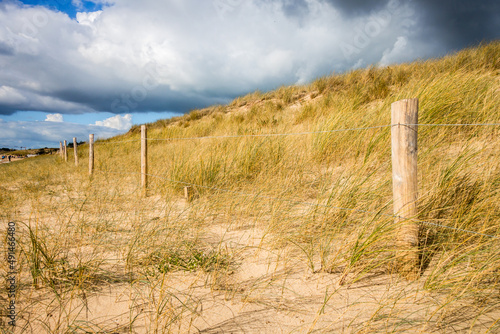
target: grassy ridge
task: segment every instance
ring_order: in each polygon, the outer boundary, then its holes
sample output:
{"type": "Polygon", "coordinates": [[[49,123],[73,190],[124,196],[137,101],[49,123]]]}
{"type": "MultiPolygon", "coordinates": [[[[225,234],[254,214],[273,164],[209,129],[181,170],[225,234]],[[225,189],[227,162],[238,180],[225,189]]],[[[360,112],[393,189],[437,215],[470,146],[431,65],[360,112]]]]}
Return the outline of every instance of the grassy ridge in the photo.
{"type": "MultiPolygon", "coordinates": [[[[150,177],[149,198],[139,197],[140,147],[139,127],[133,127],[127,134],[96,143],[96,175],[89,179],[86,170],[87,146],[79,147],[80,165],[78,169],[52,156],[0,166],[2,220],[15,220],[26,224],[19,240],[24,255],[22,285],[27,290],[31,284],[45,288],[43,302],[58,300],[61,310],[66,302],[104,284],[142,284],[163,296],[166,308],[150,307],[146,331],[183,331],[199,316],[189,297],[179,305],[174,297],[181,298],[157,282],[175,270],[205,272],[210,290],[236,294],[224,283],[237,268],[239,253],[226,247],[223,240],[206,240],[212,227],[219,224],[239,228],[249,225],[263,232],[262,242],[270,249],[287,251],[311,272],[335,275],[346,285],[369,280],[374,274],[392,274],[392,264],[399,254],[393,247],[395,227],[391,218],[392,202],[390,127],[337,132],[320,132],[329,130],[373,127],[390,124],[390,104],[401,99],[418,97],[420,101],[419,123],[423,124],[476,123],[500,123],[500,42],[495,42],[439,59],[385,67],[362,69],[321,78],[306,86],[283,87],[268,93],[257,92],[236,99],[228,105],[196,110],[184,116],[148,124],[148,138],[157,139],[149,142],[150,173],[159,177],[150,177]],[[213,138],[181,140],[172,138],[292,133],[316,132],[310,134],[270,137],[213,138]],[[186,204],[180,200],[185,183],[195,184],[196,200],[186,204]],[[119,259],[118,263],[108,264],[109,257],[119,259]]],[[[424,323],[430,331],[444,331],[455,324],[475,331],[478,324],[485,324],[478,331],[500,330],[493,314],[500,302],[500,240],[460,230],[500,236],[500,190],[499,126],[438,127],[420,126],[419,131],[419,219],[429,223],[421,226],[422,277],[418,282],[424,291],[433,294],[434,302],[425,305],[427,311],[416,319],[382,307],[370,316],[360,319],[362,327],[348,329],[353,332],[365,328],[367,332],[407,331],[424,323]],[[456,311],[469,316],[456,320],[456,311]],[[446,230],[435,224],[456,228],[446,230]]],[[[56,321],[40,316],[31,319],[54,333],[74,329],[77,318],[70,313],[56,321]]],[[[42,306],[33,301],[29,309],[32,314],[42,314],[42,306]]],[[[389,296],[382,303],[398,303],[400,297],[389,296]]],[[[87,327],[107,326],[93,319],[87,327]]],[[[148,299],[138,293],[134,302],[148,299]]],[[[133,327],[132,316],[124,326],[133,327]]]]}

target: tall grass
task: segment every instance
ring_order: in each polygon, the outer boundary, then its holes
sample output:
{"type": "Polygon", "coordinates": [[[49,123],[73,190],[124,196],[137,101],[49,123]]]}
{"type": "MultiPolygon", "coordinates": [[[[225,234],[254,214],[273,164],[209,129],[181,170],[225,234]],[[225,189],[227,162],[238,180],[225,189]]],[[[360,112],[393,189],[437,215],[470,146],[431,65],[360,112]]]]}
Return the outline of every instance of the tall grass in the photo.
{"type": "Polygon", "coordinates": [[[148,137],[165,140],[149,142],[150,187],[148,198],[139,195],[140,148],[138,127],[134,127],[128,134],[96,143],[96,173],[89,178],[86,168],[87,146],[79,148],[80,166],[76,167],[53,155],[4,165],[0,167],[2,218],[23,223],[18,237],[21,251],[19,297],[21,328],[26,332],[112,331],[145,332],[185,332],[210,327],[209,311],[201,307],[209,301],[214,303],[219,292],[240,308],[259,305],[296,314],[308,323],[288,329],[300,331],[327,331],[337,327],[340,316],[346,332],[405,332],[424,325],[424,331],[445,331],[452,327],[471,331],[496,332],[499,328],[497,309],[500,301],[500,242],[483,234],[500,236],[500,161],[498,153],[500,126],[443,127],[419,126],[419,204],[421,265],[422,277],[413,284],[400,281],[392,268],[399,255],[394,246],[395,231],[392,208],[390,127],[338,132],[317,132],[341,129],[370,127],[390,124],[390,103],[405,98],[420,98],[420,124],[500,123],[499,98],[500,43],[495,42],[439,59],[380,68],[373,67],[321,78],[306,86],[282,87],[273,92],[249,94],[226,105],[197,110],[182,117],[148,124],[148,137]],[[293,303],[296,275],[310,275],[335,280],[337,287],[324,290],[315,311],[293,303]],[[364,285],[388,289],[370,302],[360,297],[367,310],[352,313],[357,304],[346,299],[344,315],[334,316],[331,307],[353,287],[364,285]],[[123,297],[126,312],[99,317],[95,312],[96,300],[108,290],[123,297]],[[259,257],[254,252],[268,254],[266,274],[255,278],[248,277],[245,265],[259,257]],[[305,132],[316,133],[274,137],[245,137],[178,140],[173,138],[305,132]],[[190,203],[181,198],[184,185],[192,184],[197,197],[190,203]],[[413,304],[419,311],[408,312],[406,304],[413,304]]]}

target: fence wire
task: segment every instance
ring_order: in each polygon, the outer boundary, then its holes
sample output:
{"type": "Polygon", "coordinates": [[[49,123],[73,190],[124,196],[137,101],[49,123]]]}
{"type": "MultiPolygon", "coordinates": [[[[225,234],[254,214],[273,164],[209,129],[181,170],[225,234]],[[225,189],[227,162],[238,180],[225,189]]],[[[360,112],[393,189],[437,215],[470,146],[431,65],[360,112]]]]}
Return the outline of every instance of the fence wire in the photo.
{"type": "Polygon", "coordinates": [[[134,140],[116,141],[105,142],[97,141],[93,144],[95,145],[99,145],[114,144],[124,143],[135,142],[139,142],[142,140],[140,139],[134,139],[134,140]]]}
{"type": "Polygon", "coordinates": [[[235,138],[252,137],[270,137],[293,136],[303,135],[318,134],[341,132],[354,131],[359,131],[373,129],[377,129],[386,128],[403,125],[404,126],[423,126],[448,127],[471,126],[500,126],[500,123],[491,123],[453,124],[405,124],[401,123],[399,124],[392,124],[372,126],[366,127],[348,128],[328,130],[316,131],[305,132],[289,133],[279,133],[259,134],[237,135],[206,136],[198,137],[186,137],[160,138],[147,138],[148,141],[163,141],[186,140],[213,139],[235,138]]]}
{"type": "MultiPolygon", "coordinates": [[[[474,123],[466,124],[460,123],[438,124],[440,123],[432,124],[406,124],[400,123],[398,124],[377,125],[373,126],[352,128],[347,128],[328,130],[299,132],[295,133],[270,133],[238,135],[203,136],[197,137],[183,137],[161,138],[146,138],[147,141],[164,141],[187,140],[214,139],[256,137],[271,137],[294,136],[316,134],[333,133],[337,132],[358,131],[373,129],[387,128],[401,125],[408,126],[444,127],[479,126],[500,126],[500,123],[474,123]]],[[[97,140],[94,144],[96,145],[109,144],[114,144],[134,142],[140,142],[142,139],[132,139],[134,140],[116,141],[112,141],[106,142],[97,140]]]]}
{"type": "Polygon", "coordinates": [[[417,126],[432,126],[437,127],[441,126],[446,127],[451,127],[470,126],[500,126],[500,123],[479,123],[463,124],[459,123],[453,124],[427,124],[423,123],[425,124],[395,124],[392,126],[398,125],[417,126]]]}
{"type": "MultiPolygon", "coordinates": [[[[172,180],[159,175],[149,174],[144,174],[148,176],[174,183],[211,190],[213,190],[230,193],[241,196],[260,198],[290,203],[292,204],[303,205],[314,207],[318,207],[329,208],[337,210],[380,215],[392,218],[397,218],[403,220],[412,220],[424,224],[462,232],[472,234],[483,236],[496,239],[500,239],[500,237],[496,236],[449,226],[439,224],[425,221],[413,218],[408,218],[392,214],[384,213],[375,211],[344,207],[340,207],[317,203],[305,202],[293,200],[258,194],[253,194],[226,189],[195,184],[182,181],[172,180]]],[[[103,171],[98,171],[100,172],[109,174],[130,175],[143,175],[142,173],[128,172],[130,173],[103,171]]]]}
{"type": "Polygon", "coordinates": [[[192,137],[183,137],[163,138],[165,139],[157,138],[149,138],[146,140],[157,141],[185,140],[206,139],[231,138],[254,137],[272,137],[289,136],[293,136],[313,134],[332,133],[336,132],[357,131],[382,128],[390,127],[392,125],[382,125],[378,126],[364,127],[357,128],[339,129],[319,131],[306,132],[288,133],[277,133],[259,134],[237,135],[228,135],[214,136],[192,137]]]}
{"type": "MultiPolygon", "coordinates": [[[[430,124],[413,124],[400,123],[396,124],[379,125],[366,127],[348,128],[317,131],[289,133],[278,133],[235,135],[208,136],[194,137],[153,138],[146,138],[147,141],[164,141],[187,140],[216,139],[241,138],[298,136],[301,135],[320,134],[340,132],[369,130],[370,129],[379,129],[397,126],[417,126],[438,127],[487,126],[500,126],[500,123],[468,123],[470,124],[458,123],[430,124]]],[[[322,207],[354,212],[380,215],[405,220],[410,220],[429,225],[462,232],[472,234],[498,239],[500,238],[496,236],[430,222],[402,217],[396,215],[366,210],[351,208],[339,207],[316,203],[304,202],[280,198],[258,194],[252,194],[214,187],[205,186],[176,180],[171,180],[159,175],[149,174],[144,174],[150,177],[161,179],[170,182],[184,185],[230,193],[242,196],[263,198],[295,204],[316,207],[322,207]]],[[[141,138],[132,140],[109,142],[101,142],[97,141],[96,144],[113,144],[135,142],[140,142],[141,138]]],[[[142,173],[126,172],[116,172],[95,170],[102,173],[128,175],[143,175],[142,173]]]]}

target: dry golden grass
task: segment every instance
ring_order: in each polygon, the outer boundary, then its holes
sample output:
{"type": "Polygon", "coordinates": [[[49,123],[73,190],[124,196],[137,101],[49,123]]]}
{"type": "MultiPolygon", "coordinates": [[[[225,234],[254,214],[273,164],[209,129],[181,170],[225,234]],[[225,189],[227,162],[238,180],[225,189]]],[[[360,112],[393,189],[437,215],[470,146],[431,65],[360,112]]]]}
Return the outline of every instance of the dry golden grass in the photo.
{"type": "MultiPolygon", "coordinates": [[[[496,42],[440,59],[380,68],[372,68],[321,78],[307,86],[282,87],[270,93],[257,92],[237,99],[230,104],[194,111],[184,116],[147,125],[149,138],[162,139],[149,141],[150,184],[147,197],[142,197],[139,186],[140,158],[139,127],[134,127],[128,134],[96,143],[96,173],[90,178],[87,172],[87,146],[79,148],[80,164],[77,168],[53,155],[0,166],[2,222],[17,221],[19,250],[18,332],[54,333],[219,332],[354,332],[358,333],[393,332],[500,332],[500,240],[480,234],[500,236],[500,192],[499,126],[419,127],[419,219],[428,223],[421,223],[421,279],[408,283],[393,273],[393,264],[399,253],[394,247],[389,127],[284,136],[181,139],[194,137],[315,132],[390,124],[390,103],[406,98],[420,98],[420,124],[475,123],[500,123],[500,43],[496,42]],[[194,184],[195,198],[189,203],[182,198],[184,184],[194,184]]],[[[1,332],[11,331],[4,321],[1,332]]],[[[6,261],[0,262],[1,272],[5,272],[6,261]]]]}

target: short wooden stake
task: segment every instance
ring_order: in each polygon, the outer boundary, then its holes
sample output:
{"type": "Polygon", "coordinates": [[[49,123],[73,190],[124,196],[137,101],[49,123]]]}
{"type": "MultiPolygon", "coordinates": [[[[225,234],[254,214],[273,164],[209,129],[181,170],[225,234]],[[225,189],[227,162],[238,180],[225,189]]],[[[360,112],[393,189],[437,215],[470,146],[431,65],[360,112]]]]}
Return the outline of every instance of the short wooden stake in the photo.
{"type": "Polygon", "coordinates": [[[92,175],[94,170],[94,134],[90,134],[89,137],[89,175],[92,175]]]}
{"type": "Polygon", "coordinates": [[[394,214],[399,217],[395,219],[398,225],[397,246],[402,255],[398,260],[398,269],[401,275],[410,280],[418,278],[420,274],[420,266],[418,244],[419,228],[419,224],[410,220],[417,216],[417,201],[418,197],[417,168],[418,108],[418,99],[414,98],[394,102],[391,107],[392,130],[391,128],[392,146],[393,195],[394,209],[394,214]]]}
{"type": "Polygon", "coordinates": [[[77,148],[77,138],[75,137],[73,137],[73,141],[74,155],[75,166],[78,166],[79,162],[77,148]]]}
{"type": "Polygon", "coordinates": [[[143,195],[146,196],[147,194],[147,175],[148,171],[147,158],[147,130],[146,125],[142,125],[141,128],[141,184],[143,191],[143,195]]]}
{"type": "Polygon", "coordinates": [[[187,201],[191,201],[192,197],[192,188],[190,186],[186,186],[185,188],[184,186],[184,196],[187,201]]]}
{"type": "Polygon", "coordinates": [[[67,140],[64,140],[64,157],[66,163],[68,160],[67,145],[67,140]]]}

